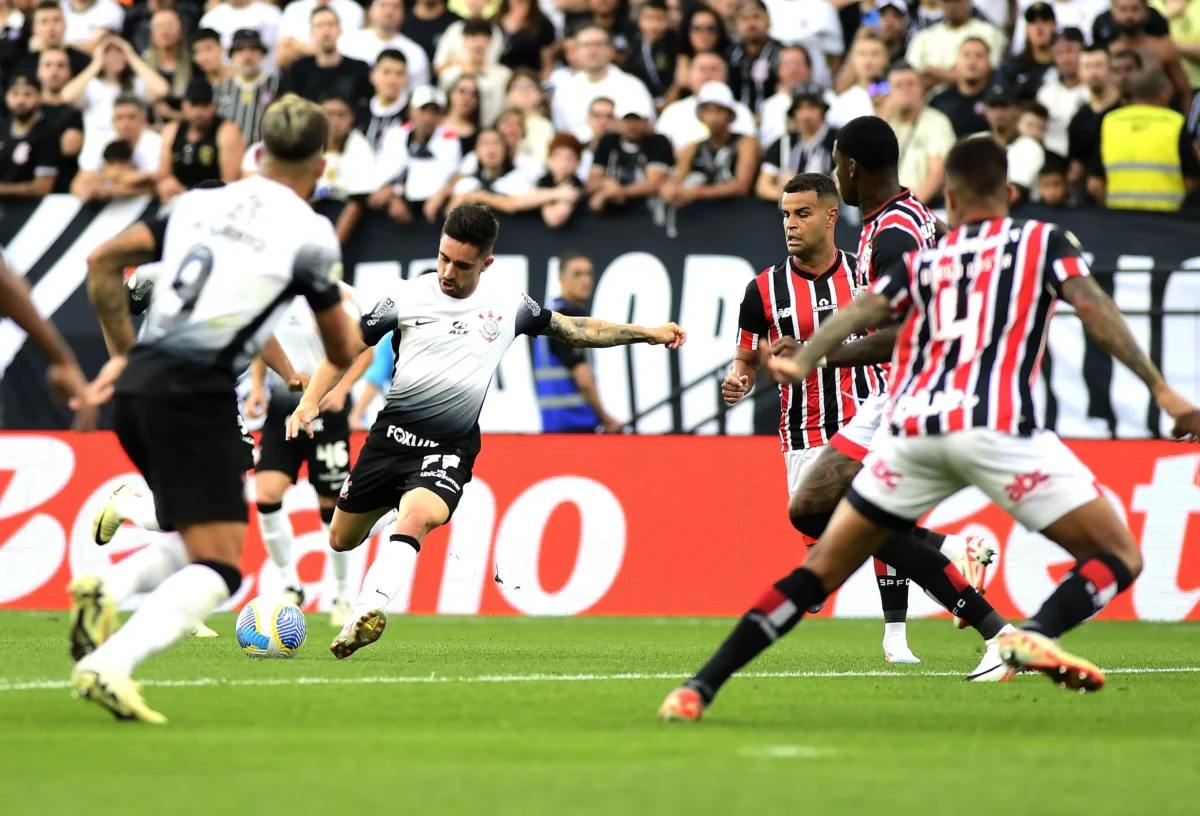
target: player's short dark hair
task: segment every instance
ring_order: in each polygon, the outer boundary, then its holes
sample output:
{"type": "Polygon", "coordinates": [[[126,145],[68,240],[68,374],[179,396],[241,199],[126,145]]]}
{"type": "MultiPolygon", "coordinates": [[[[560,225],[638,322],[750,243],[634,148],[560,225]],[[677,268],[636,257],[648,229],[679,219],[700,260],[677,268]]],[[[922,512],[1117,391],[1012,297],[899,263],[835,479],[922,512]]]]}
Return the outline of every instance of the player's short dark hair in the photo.
{"type": "Polygon", "coordinates": [[[343,104],[353,112],[355,108],[355,104],[348,94],[336,88],[321,95],[318,101],[321,105],[327,102],[339,102],[343,104]]]}
{"type": "Polygon", "coordinates": [[[465,19],[461,34],[462,37],[476,36],[486,36],[490,38],[493,33],[491,24],[485,19],[465,19]]]}
{"type": "Polygon", "coordinates": [[[582,259],[592,263],[591,258],[582,252],[571,250],[561,254],[559,261],[559,275],[563,275],[571,262],[582,259]]]}
{"type": "Polygon", "coordinates": [[[868,171],[875,171],[898,167],[899,158],[899,146],[894,130],[884,119],[873,116],[862,116],[852,120],[839,130],[836,139],[836,149],[868,171]]]}
{"type": "Polygon", "coordinates": [[[961,139],[950,151],[945,162],[947,185],[975,200],[982,200],[1006,196],[1008,170],[1006,152],[994,139],[985,137],[961,139]]]}
{"type": "Polygon", "coordinates": [[[1021,108],[1022,112],[1032,114],[1044,120],[1048,120],[1050,115],[1046,106],[1036,101],[1030,101],[1023,104],[1021,108]]]}
{"type": "Polygon", "coordinates": [[[407,60],[404,54],[400,50],[388,48],[382,51],[378,56],[376,60],[376,65],[385,60],[394,60],[404,64],[407,66],[407,60]]]}
{"type": "Polygon", "coordinates": [[[107,145],[102,154],[103,161],[106,163],[131,163],[133,158],[133,149],[129,142],[124,140],[117,140],[107,145]]]}
{"type": "Polygon", "coordinates": [[[1081,45],[1085,44],[1086,40],[1082,31],[1078,27],[1069,26],[1064,28],[1058,33],[1058,37],[1068,42],[1077,43],[1081,45]]]}
{"type": "Polygon", "coordinates": [[[1039,177],[1053,175],[1067,175],[1069,167],[1068,160],[1059,154],[1050,151],[1046,151],[1043,165],[1039,173],[1039,177]]]}
{"type": "Polygon", "coordinates": [[[830,176],[820,173],[798,173],[786,182],[783,188],[784,194],[809,192],[814,192],[819,199],[838,199],[838,193],[835,182],[830,176]]]}
{"type": "Polygon", "coordinates": [[[285,162],[297,162],[306,160],[323,152],[327,141],[329,128],[327,118],[318,105],[289,92],[269,106],[263,116],[260,127],[264,146],[270,155],[285,162]]]}
{"type": "Polygon", "coordinates": [[[450,238],[475,247],[485,254],[490,254],[498,236],[500,225],[492,211],[487,205],[474,203],[456,205],[448,214],[443,226],[442,233],[450,238]]]}
{"type": "Polygon", "coordinates": [[[200,28],[190,37],[190,43],[193,46],[202,41],[213,41],[219,44],[221,43],[221,37],[219,33],[213,29],[209,28],[200,28]]]}

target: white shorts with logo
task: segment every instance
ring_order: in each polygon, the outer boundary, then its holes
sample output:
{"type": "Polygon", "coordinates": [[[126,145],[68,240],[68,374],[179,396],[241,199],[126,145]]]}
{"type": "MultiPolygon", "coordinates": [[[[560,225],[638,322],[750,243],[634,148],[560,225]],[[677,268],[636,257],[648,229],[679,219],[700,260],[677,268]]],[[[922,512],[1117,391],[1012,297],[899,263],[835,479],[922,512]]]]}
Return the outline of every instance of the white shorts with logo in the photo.
{"type": "Polygon", "coordinates": [[[804,475],[824,448],[824,446],[784,452],[787,477],[788,492],[789,496],[796,491],[804,475]]]}
{"type": "Polygon", "coordinates": [[[863,462],[872,446],[872,441],[883,424],[883,418],[888,399],[887,394],[869,397],[860,403],[854,416],[830,441],[830,445],[841,453],[859,462],[863,462]]]}
{"type": "Polygon", "coordinates": [[[1052,431],[1040,431],[1026,438],[987,429],[970,429],[938,436],[898,437],[882,433],[876,440],[851,488],[868,506],[851,499],[858,510],[881,524],[913,523],[940,502],[966,486],[976,486],[1003,510],[1031,531],[1041,531],[1070,512],[1100,496],[1094,475],[1052,431]]]}

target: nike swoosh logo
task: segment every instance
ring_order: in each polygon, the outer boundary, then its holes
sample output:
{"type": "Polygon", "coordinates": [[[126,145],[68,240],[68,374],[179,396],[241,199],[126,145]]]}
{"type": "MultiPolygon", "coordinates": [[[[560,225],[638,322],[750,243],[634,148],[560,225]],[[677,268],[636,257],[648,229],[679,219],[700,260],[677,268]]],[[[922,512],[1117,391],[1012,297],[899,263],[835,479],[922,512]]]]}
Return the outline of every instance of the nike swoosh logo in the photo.
{"type": "Polygon", "coordinates": [[[450,485],[443,482],[439,480],[436,483],[436,485],[445,489],[455,492],[457,492],[457,489],[450,485]]]}
{"type": "Polygon", "coordinates": [[[432,323],[437,322],[437,319],[429,319],[427,320],[418,320],[414,321],[414,326],[417,327],[427,325],[432,323]]]}

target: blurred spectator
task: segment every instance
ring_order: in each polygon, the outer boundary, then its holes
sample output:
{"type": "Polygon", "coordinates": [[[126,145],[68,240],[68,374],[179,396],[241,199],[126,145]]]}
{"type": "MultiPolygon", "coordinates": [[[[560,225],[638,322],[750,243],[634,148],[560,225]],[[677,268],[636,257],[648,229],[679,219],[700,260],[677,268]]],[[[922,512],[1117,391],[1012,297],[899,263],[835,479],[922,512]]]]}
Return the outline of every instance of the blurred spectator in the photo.
{"type": "Polygon", "coordinates": [[[471,194],[488,193],[497,196],[519,196],[532,188],[532,180],[513,163],[514,156],[505,138],[495,129],[484,129],[479,133],[474,153],[464,161],[462,170],[453,187],[453,196],[450,201],[450,209],[462,203],[475,202],[490,203],[483,197],[471,194]]]}
{"type": "MultiPolygon", "coordinates": [[[[1097,16],[1107,8],[1109,0],[1048,0],[1056,18],[1057,30],[1061,32],[1069,28],[1074,28],[1086,35],[1084,39],[1089,39],[1097,16]]],[[[1027,42],[1025,11],[1037,2],[1046,2],[1047,0],[1018,0],[1018,13],[1011,43],[1011,52],[1018,55],[1025,50],[1027,42]]]]}
{"type": "MultiPolygon", "coordinates": [[[[864,26],[859,28],[850,47],[850,56],[843,64],[834,80],[833,91],[839,97],[854,88],[864,89],[884,76],[890,62],[887,47],[875,29],[864,26]]],[[[846,106],[845,114],[852,114],[844,122],[861,115],[873,115],[873,113],[855,113],[856,108],[861,109],[861,105],[870,101],[863,93],[849,94],[843,104],[846,106]]],[[[840,117],[840,111],[835,111],[833,115],[840,117]]]]}
{"type": "Polygon", "coordinates": [[[400,31],[423,48],[431,64],[434,59],[438,42],[447,29],[462,18],[448,10],[445,0],[417,0],[405,15],[400,31]]]}
{"type": "Polygon", "coordinates": [[[971,37],[982,39],[988,45],[991,65],[999,65],[1004,60],[1006,40],[1000,29],[985,20],[971,16],[971,0],[940,0],[943,16],[942,21],[920,31],[914,36],[906,54],[907,63],[918,71],[925,88],[932,89],[957,80],[957,74],[954,68],[962,42],[971,37]]]}
{"type": "Polygon", "coordinates": [[[1105,14],[1098,17],[1094,26],[1093,41],[1105,43],[1113,54],[1122,50],[1132,50],[1141,56],[1147,69],[1162,68],[1185,111],[1191,103],[1191,88],[1180,61],[1178,50],[1170,38],[1167,24],[1164,18],[1154,10],[1147,7],[1146,0],[1112,0],[1109,20],[1105,21],[1105,14]],[[1109,24],[1115,27],[1115,32],[1108,29],[1109,24]]]}
{"type": "Polygon", "coordinates": [[[152,44],[153,17],[161,11],[174,11],[179,21],[183,32],[194,32],[198,27],[198,22],[202,14],[200,4],[194,0],[149,0],[144,4],[131,4],[126,7],[122,36],[130,42],[139,53],[144,53],[152,44]]]}
{"type": "MultiPolygon", "coordinates": [[[[764,101],[761,110],[761,126],[759,132],[760,147],[765,148],[786,132],[788,125],[788,112],[791,108],[793,92],[797,86],[806,85],[812,82],[811,62],[807,51],[801,46],[785,46],[781,51],[778,68],[778,82],[775,93],[764,101]]],[[[833,98],[831,91],[828,96],[832,104],[833,98]]],[[[735,120],[735,131],[739,125],[735,120]]]]}
{"type": "Polygon", "coordinates": [[[566,79],[555,90],[551,117],[557,131],[570,133],[582,142],[590,142],[595,135],[587,123],[588,110],[593,100],[603,97],[613,100],[627,97],[641,101],[651,102],[650,94],[640,80],[612,64],[613,52],[606,32],[598,26],[588,25],[579,30],[576,36],[579,71],[566,79]]]}
{"type": "MultiPolygon", "coordinates": [[[[720,16],[714,10],[699,4],[685,18],[681,32],[681,43],[675,70],[676,84],[686,81],[690,74],[693,61],[698,54],[717,54],[726,64],[726,71],[728,75],[727,55],[730,47],[730,37],[720,16]]],[[[667,99],[672,102],[678,97],[682,87],[677,87],[673,93],[669,93],[667,99]]]]}
{"type": "MultiPolygon", "coordinates": [[[[236,34],[247,29],[257,31],[266,52],[272,52],[278,42],[281,17],[280,7],[264,0],[223,0],[218,4],[211,6],[200,20],[200,27],[215,31],[220,35],[222,48],[231,49],[236,34]]],[[[274,71],[276,67],[273,58],[266,61],[266,70],[274,71]]]]}
{"type": "Polygon", "coordinates": [[[16,74],[9,82],[5,97],[9,118],[0,121],[0,133],[5,135],[0,141],[0,198],[40,198],[52,193],[58,171],[60,135],[41,111],[41,90],[37,79],[33,75],[16,74]]]}
{"type": "Polygon", "coordinates": [[[1168,36],[1170,32],[1169,23],[1158,10],[1149,8],[1144,0],[1136,0],[1137,9],[1134,2],[1120,2],[1120,0],[1109,0],[1108,9],[1100,12],[1095,18],[1091,27],[1092,43],[1107,48],[1127,32],[1134,35],[1143,33],[1152,37],[1161,37],[1168,36]]]}
{"type": "Polygon", "coordinates": [[[599,26],[608,33],[610,43],[614,51],[614,61],[618,64],[624,66],[628,57],[631,46],[637,35],[637,27],[628,17],[628,0],[588,0],[589,13],[585,21],[577,27],[588,24],[599,26]]]}
{"type": "Polygon", "coordinates": [[[181,119],[180,101],[192,77],[193,63],[185,43],[181,19],[174,9],[164,9],[155,13],[150,22],[150,42],[143,55],[146,63],[156,70],[168,83],[169,89],[167,96],[157,102],[154,107],[155,119],[162,121],[181,119]]]}
{"type": "Polygon", "coordinates": [[[293,0],[284,6],[278,27],[278,43],[275,58],[280,69],[286,68],[299,58],[312,55],[317,49],[316,37],[318,30],[315,19],[317,10],[327,10],[331,11],[340,31],[356,31],[362,28],[364,23],[363,7],[353,0],[293,0]]]}
{"type": "Polygon", "coordinates": [[[999,66],[993,82],[1013,89],[1019,101],[1029,101],[1034,99],[1047,71],[1053,66],[1055,34],[1057,24],[1054,10],[1050,3],[1038,1],[1031,5],[1024,11],[1023,18],[1026,24],[1027,42],[1023,50],[999,66]]]}
{"type": "Polygon", "coordinates": [[[505,140],[517,168],[522,170],[533,181],[545,173],[545,155],[548,151],[548,144],[534,145],[526,141],[527,136],[523,114],[515,108],[507,108],[496,119],[495,128],[505,140]]]}
{"type": "Polygon", "coordinates": [[[892,68],[888,76],[889,92],[881,107],[880,116],[888,121],[896,134],[899,145],[898,173],[900,184],[910,189],[919,200],[931,206],[939,199],[945,179],[945,158],[956,139],[952,124],[944,114],[925,106],[921,78],[913,67],[902,64],[892,68]]]}
{"type": "Polygon", "coordinates": [[[62,6],[66,29],[64,37],[66,43],[87,53],[93,53],[96,46],[105,38],[116,32],[122,32],[125,13],[123,7],[113,0],[64,0],[62,6]]]}
{"type": "Polygon", "coordinates": [[[523,151],[544,162],[548,152],[548,145],[555,135],[553,126],[545,114],[546,109],[544,95],[534,72],[524,68],[515,70],[508,84],[506,99],[509,106],[521,112],[526,133],[523,151]]]}
{"type": "Polygon", "coordinates": [[[341,33],[339,18],[332,6],[323,6],[311,12],[311,32],[309,39],[312,55],[300,57],[291,63],[281,77],[279,89],[280,95],[291,92],[316,102],[331,96],[351,99],[357,110],[372,97],[371,70],[366,62],[345,57],[338,52],[337,46],[341,33]]]}
{"type": "Polygon", "coordinates": [[[354,129],[355,114],[352,99],[330,95],[321,104],[329,123],[329,136],[324,155],[325,165],[324,171],[317,183],[313,195],[315,200],[330,199],[345,202],[335,225],[339,242],[344,246],[350,238],[362,214],[368,197],[376,188],[376,163],[373,147],[363,135],[354,129]]]}
{"type": "Polygon", "coordinates": [[[501,212],[512,213],[540,209],[545,224],[553,229],[563,226],[574,213],[582,197],[582,184],[576,175],[581,149],[580,142],[568,134],[560,134],[551,145],[547,171],[534,180],[514,161],[509,142],[493,130],[483,130],[477,152],[463,162],[463,173],[455,182],[455,195],[451,203],[484,203],[501,212]]]}
{"type": "Polygon", "coordinates": [[[580,175],[586,179],[589,175],[594,159],[594,154],[601,138],[605,135],[616,131],[617,127],[615,113],[615,105],[612,99],[601,97],[594,100],[588,107],[587,127],[589,132],[593,134],[592,139],[584,145],[581,157],[580,175]]]}
{"type": "Polygon", "coordinates": [[[829,107],[822,89],[814,86],[797,88],[789,114],[790,126],[788,132],[770,146],[766,153],[758,175],[755,191],[759,198],[775,203],[779,202],[785,184],[797,173],[817,173],[833,175],[833,151],[838,131],[827,124],[826,118],[829,107]]]}
{"type": "MultiPolygon", "coordinates": [[[[489,0],[466,0],[464,18],[449,25],[439,39],[432,64],[434,73],[438,74],[447,67],[463,59],[463,28],[467,20],[485,20],[485,10],[489,0]]],[[[503,45],[503,37],[500,28],[495,28],[486,57],[487,64],[498,64],[503,45]]]]}
{"type": "Polygon", "coordinates": [[[201,29],[194,33],[191,39],[191,50],[194,63],[199,69],[204,79],[211,85],[215,87],[229,79],[234,75],[234,70],[224,61],[225,53],[218,33],[210,29],[201,29]]]}
{"type": "Polygon", "coordinates": [[[410,92],[408,81],[407,66],[403,53],[393,49],[388,49],[380,53],[369,77],[374,93],[368,102],[356,112],[356,128],[363,133],[378,155],[385,136],[392,127],[407,121],[410,92]]]}
{"type": "Polygon", "coordinates": [[[803,45],[812,58],[812,80],[825,87],[831,87],[833,77],[840,67],[845,48],[842,25],[834,5],[826,0],[808,0],[804,3],[791,0],[765,0],[771,23],[769,36],[786,45],[803,45]]]}
{"type": "Polygon", "coordinates": [[[31,36],[28,42],[26,55],[17,62],[14,72],[32,76],[36,75],[38,64],[38,56],[42,50],[60,48],[65,49],[70,67],[71,77],[76,76],[88,67],[91,58],[88,54],[67,45],[65,41],[66,24],[62,8],[55,0],[39,0],[32,17],[31,36]]]}
{"type": "Polygon", "coordinates": [[[392,126],[385,136],[379,154],[379,176],[385,183],[368,198],[368,206],[373,209],[386,209],[392,219],[402,224],[411,223],[415,215],[422,215],[431,223],[435,222],[453,189],[449,186],[462,160],[461,143],[454,131],[442,122],[446,99],[438,89],[427,85],[416,88],[411,95],[409,124],[392,126]]]}
{"type": "Polygon", "coordinates": [[[1070,188],[1067,177],[1067,166],[1065,160],[1060,156],[1053,153],[1047,153],[1042,168],[1038,174],[1038,200],[1045,206],[1057,208],[1064,208],[1070,206],[1070,188]]]}
{"type": "Polygon", "coordinates": [[[410,87],[415,88],[428,84],[432,79],[428,59],[423,48],[399,32],[404,16],[403,0],[373,0],[369,12],[369,26],[359,30],[345,30],[338,43],[338,50],[345,56],[363,61],[373,66],[381,53],[387,50],[399,50],[405,57],[410,87]]]}
{"type": "Polygon", "coordinates": [[[1083,44],[1083,34],[1076,28],[1067,28],[1060,32],[1053,46],[1055,67],[1048,74],[1035,99],[1048,109],[1049,119],[1045,143],[1047,150],[1065,157],[1069,151],[1068,126],[1073,116],[1088,99],[1088,89],[1080,77],[1079,63],[1083,44]]]}
{"type": "Polygon", "coordinates": [[[987,119],[983,114],[984,97],[992,71],[989,61],[988,44],[981,39],[972,37],[962,43],[955,66],[956,82],[948,88],[932,97],[929,103],[930,107],[941,112],[947,116],[959,138],[977,133],[988,128],[987,119]]]}
{"type": "MultiPolygon", "coordinates": [[[[586,350],[573,347],[562,341],[540,336],[533,340],[533,365],[543,433],[620,433],[623,424],[606,411],[599,395],[586,350]]],[[[560,261],[559,272],[560,295],[550,306],[555,312],[572,317],[588,317],[587,303],[592,298],[594,274],[592,261],[585,256],[568,252],[560,261]]]]}
{"type": "Polygon", "coordinates": [[[674,32],[669,28],[667,7],[664,0],[647,0],[640,8],[637,18],[639,33],[632,46],[626,69],[646,85],[656,104],[661,104],[674,84],[678,53],[678,40],[674,32]]]}
{"type": "Polygon", "coordinates": [[[147,126],[146,112],[140,100],[132,95],[122,95],[115,101],[113,112],[113,128],[115,140],[106,145],[91,145],[79,158],[79,171],[71,186],[70,192],[86,202],[96,201],[105,202],[113,198],[154,194],[162,152],[162,138],[147,126]],[[114,144],[124,145],[127,156],[120,161],[106,160],[106,151],[114,144]]]}
{"type": "MultiPolygon", "coordinates": [[[[999,144],[1006,149],[1011,204],[1016,204],[1029,199],[1031,192],[1036,189],[1037,175],[1044,161],[1044,150],[1040,143],[1029,135],[1021,135],[1019,128],[1020,119],[1024,115],[1013,90],[1003,85],[993,85],[987,92],[985,99],[985,112],[989,127],[988,134],[999,144]]],[[[1041,117],[1040,134],[1044,136],[1044,117],[1041,117]]],[[[1039,106],[1041,115],[1045,109],[1039,106]]]]}
{"type": "Polygon", "coordinates": [[[1081,181],[1098,150],[1101,121],[1108,112],[1118,109],[1122,104],[1121,95],[1116,83],[1109,55],[1103,46],[1094,45],[1086,49],[1080,56],[1080,77],[1088,92],[1088,100],[1073,116],[1068,127],[1068,149],[1067,156],[1069,161],[1068,178],[1073,186],[1081,181]]]}
{"type": "Polygon", "coordinates": [[[882,0],[877,4],[878,14],[879,35],[887,47],[889,64],[903,59],[910,40],[910,23],[906,4],[901,0],[882,0]]]}
{"type": "Polygon", "coordinates": [[[496,117],[504,106],[507,84],[512,74],[512,70],[500,64],[487,62],[487,56],[493,37],[493,26],[484,20],[472,19],[464,22],[462,33],[462,57],[442,70],[438,75],[438,86],[447,92],[461,76],[473,76],[480,93],[480,118],[483,125],[489,127],[494,125],[496,117]]]}
{"type": "Polygon", "coordinates": [[[735,101],[728,86],[720,82],[709,82],[704,85],[697,96],[699,116],[710,135],[703,141],[685,146],[677,151],[674,177],[663,186],[662,198],[679,210],[697,200],[735,199],[749,195],[753,186],[758,162],[758,147],[756,137],[737,134],[731,129],[736,116],[735,101]]]}
{"type": "Polygon", "coordinates": [[[1112,69],[1122,102],[1127,103],[1131,101],[1133,80],[1145,67],[1141,54],[1133,50],[1109,50],[1112,69]]]}
{"type": "Polygon", "coordinates": [[[553,24],[546,17],[536,0],[504,0],[490,22],[501,31],[502,47],[499,63],[514,71],[523,68],[532,71],[540,78],[548,78],[553,68],[556,34],[553,24]]]}
{"type": "Polygon", "coordinates": [[[394,358],[392,348],[393,333],[389,332],[374,347],[372,361],[363,378],[363,386],[351,409],[349,416],[349,423],[351,431],[362,432],[369,429],[369,420],[366,416],[376,398],[390,387],[394,368],[394,358]]]}
{"type": "Polygon", "coordinates": [[[234,75],[214,88],[220,116],[238,126],[242,131],[244,143],[250,145],[260,141],[259,132],[262,118],[267,108],[279,95],[280,79],[278,74],[263,71],[267,49],[258,32],[253,29],[244,29],[235,34],[229,51],[234,70],[234,75]]]}
{"type": "MultiPolygon", "coordinates": [[[[668,105],[663,111],[655,129],[668,138],[676,151],[687,145],[707,139],[709,133],[698,115],[698,95],[701,88],[712,82],[725,83],[727,79],[727,65],[719,55],[711,53],[701,53],[692,60],[690,73],[686,78],[692,95],[668,105]]],[[[734,101],[733,108],[736,116],[731,130],[738,135],[756,136],[754,116],[747,107],[734,101]]]]}
{"type": "Polygon", "coordinates": [[[780,43],[768,37],[770,22],[763,0],[740,0],[737,14],[737,40],[729,53],[731,87],[737,99],[757,115],[761,114],[761,107],[765,100],[774,93],[778,80],[778,64],[782,47],[780,43]]]}
{"type": "Polygon", "coordinates": [[[1176,47],[1180,56],[1183,69],[1194,94],[1200,94],[1200,3],[1195,0],[1150,0],[1154,10],[1161,12],[1168,19],[1170,36],[1176,47]]]}
{"type": "Polygon", "coordinates": [[[1132,85],[1130,104],[1107,114],[1102,121],[1099,149],[1089,169],[1088,190],[1093,199],[1109,208],[1156,211],[1178,211],[1186,196],[1200,187],[1200,163],[1194,143],[1184,128],[1184,116],[1169,108],[1171,88],[1164,74],[1157,70],[1147,70],[1137,75],[1132,85]]]}
{"type": "Polygon", "coordinates": [[[592,212],[621,208],[659,195],[669,176],[674,160],[672,146],[666,137],[654,132],[650,120],[652,111],[645,107],[640,108],[634,103],[622,100],[615,110],[617,131],[603,135],[598,142],[588,177],[587,188],[590,195],[589,205],[592,212]]]}
{"type": "Polygon", "coordinates": [[[727,32],[732,32],[736,31],[736,16],[739,0],[707,0],[706,5],[718,14],[727,32]]]}
{"type": "Polygon", "coordinates": [[[25,33],[27,20],[22,10],[15,7],[12,0],[0,0],[0,79],[7,78],[18,60],[23,54],[25,50],[25,33]]]}
{"type": "Polygon", "coordinates": [[[582,155],[582,145],[571,134],[558,134],[549,145],[545,174],[538,179],[535,190],[526,195],[524,204],[534,203],[529,208],[540,208],[543,221],[550,228],[557,228],[566,224],[577,211],[583,199],[583,185],[578,172],[582,155]]]}
{"type": "Polygon", "coordinates": [[[444,123],[453,130],[460,140],[463,156],[470,154],[475,148],[477,135],[482,126],[481,105],[481,95],[478,83],[474,76],[464,75],[451,87],[447,96],[447,109],[444,123]]]}
{"type": "Polygon", "coordinates": [[[67,193],[78,169],[78,157],[83,145],[83,119],[79,109],[65,101],[61,92],[71,77],[66,48],[47,48],[40,51],[37,78],[41,86],[41,106],[43,114],[51,124],[50,130],[60,133],[58,171],[53,192],[67,193]]]}
{"type": "Polygon", "coordinates": [[[183,121],[167,123],[162,132],[162,154],[159,166],[157,188],[159,199],[165,203],[186,190],[192,189],[203,182],[219,180],[229,183],[240,178],[245,145],[241,131],[236,125],[219,117],[212,87],[204,78],[197,78],[189,85],[183,100],[183,121]]]}
{"type": "Polygon", "coordinates": [[[559,41],[562,56],[561,63],[552,70],[550,76],[544,83],[544,88],[547,94],[553,97],[556,89],[568,83],[570,79],[579,69],[579,55],[575,33],[567,32],[559,41]]]}

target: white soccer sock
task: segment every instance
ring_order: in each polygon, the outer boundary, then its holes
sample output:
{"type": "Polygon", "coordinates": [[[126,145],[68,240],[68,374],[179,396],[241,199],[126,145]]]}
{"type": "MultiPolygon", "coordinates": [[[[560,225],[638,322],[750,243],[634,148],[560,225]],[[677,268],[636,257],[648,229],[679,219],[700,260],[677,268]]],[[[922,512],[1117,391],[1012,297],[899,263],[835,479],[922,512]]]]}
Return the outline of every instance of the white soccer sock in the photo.
{"type": "Polygon", "coordinates": [[[964,557],[966,553],[967,541],[966,536],[954,535],[946,535],[940,549],[943,554],[953,562],[964,557]]]}
{"type": "Polygon", "coordinates": [[[119,604],[134,592],[149,592],[190,562],[182,539],[177,536],[165,536],[102,572],[105,593],[119,604]]]}
{"type": "Polygon", "coordinates": [[[273,562],[279,570],[284,588],[301,588],[301,583],[292,556],[292,529],[287,514],[281,509],[267,514],[260,510],[258,514],[260,530],[264,544],[273,562]]]}
{"type": "MultiPolygon", "coordinates": [[[[335,591],[334,596],[335,600],[348,599],[348,574],[350,553],[330,549],[329,556],[335,581],[335,591]]],[[[329,541],[329,525],[323,524],[326,541],[329,541]]]]}
{"type": "Polygon", "coordinates": [[[390,541],[381,543],[375,559],[365,575],[362,588],[355,601],[352,616],[356,618],[374,608],[385,608],[396,595],[411,583],[417,552],[411,545],[403,542],[390,541]]]}
{"type": "Polygon", "coordinates": [[[122,519],[130,521],[137,526],[152,532],[163,532],[158,523],[153,496],[149,494],[142,495],[130,493],[123,493],[114,497],[113,502],[114,510],[122,519]]]}
{"type": "Polygon", "coordinates": [[[167,578],[149,595],[130,619],[106,642],[87,659],[100,666],[116,668],[128,672],[150,657],[169,648],[186,637],[230,595],[225,579],[211,568],[201,564],[190,564],[167,578]]]}
{"type": "Polygon", "coordinates": [[[885,623],[885,630],[884,639],[886,640],[895,637],[906,641],[906,623],[902,622],[898,623],[885,623]]]}

